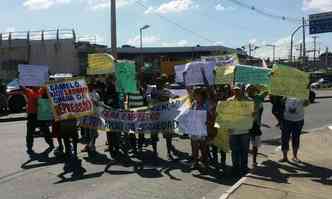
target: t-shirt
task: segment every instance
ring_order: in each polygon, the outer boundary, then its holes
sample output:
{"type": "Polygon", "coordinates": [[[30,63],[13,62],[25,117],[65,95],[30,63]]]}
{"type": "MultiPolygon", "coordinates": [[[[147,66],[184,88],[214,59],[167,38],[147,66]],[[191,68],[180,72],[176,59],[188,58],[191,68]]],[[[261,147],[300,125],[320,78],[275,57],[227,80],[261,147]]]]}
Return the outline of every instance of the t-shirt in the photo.
{"type": "Polygon", "coordinates": [[[256,116],[255,121],[258,126],[261,126],[262,115],[263,111],[263,105],[266,95],[265,93],[261,93],[263,94],[258,94],[253,97],[253,102],[254,100],[255,106],[256,116]]]}
{"type": "Polygon", "coordinates": [[[287,98],[285,102],[284,119],[290,121],[295,121],[293,122],[304,120],[304,104],[303,100],[302,100],[295,98],[287,98]]]}
{"type": "Polygon", "coordinates": [[[26,96],[28,100],[27,105],[27,113],[37,113],[38,100],[40,96],[41,96],[40,91],[35,91],[31,89],[27,88],[25,88],[24,93],[26,96]]]}
{"type": "MultiPolygon", "coordinates": [[[[231,135],[241,135],[248,134],[250,129],[243,130],[235,129],[230,129],[231,131],[230,130],[231,135]]],[[[228,98],[227,101],[233,101],[237,100],[242,101],[251,101],[250,98],[245,97],[241,97],[241,99],[236,99],[234,95],[233,97],[228,98]]]]}

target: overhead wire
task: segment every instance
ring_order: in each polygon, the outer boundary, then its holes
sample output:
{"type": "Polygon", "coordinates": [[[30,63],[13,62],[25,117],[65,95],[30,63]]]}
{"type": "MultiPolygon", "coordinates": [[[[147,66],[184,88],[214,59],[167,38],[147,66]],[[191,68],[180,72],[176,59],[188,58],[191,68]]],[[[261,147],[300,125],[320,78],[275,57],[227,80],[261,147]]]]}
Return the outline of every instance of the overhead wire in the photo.
{"type": "Polygon", "coordinates": [[[270,18],[277,19],[290,22],[301,22],[301,19],[299,18],[290,17],[282,15],[278,15],[273,13],[271,13],[263,9],[259,8],[255,7],[257,6],[247,4],[242,2],[239,0],[227,0],[239,6],[250,10],[255,12],[259,14],[270,18]]]}
{"type": "MultiPolygon", "coordinates": [[[[165,16],[161,14],[154,12],[151,13],[157,16],[161,19],[171,24],[172,24],[182,30],[186,32],[188,32],[196,36],[197,37],[202,39],[208,42],[212,43],[216,43],[217,42],[205,36],[190,29],[180,24],[165,16]]],[[[149,7],[144,4],[141,0],[136,0],[135,3],[140,6],[147,10],[149,7]]]]}

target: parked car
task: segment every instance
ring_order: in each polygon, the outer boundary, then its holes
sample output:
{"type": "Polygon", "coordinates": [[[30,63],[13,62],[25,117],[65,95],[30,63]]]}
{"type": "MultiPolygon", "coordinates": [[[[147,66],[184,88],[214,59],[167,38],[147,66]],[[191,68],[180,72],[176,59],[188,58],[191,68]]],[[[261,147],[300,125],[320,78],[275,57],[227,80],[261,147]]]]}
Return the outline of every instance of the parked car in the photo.
{"type": "Polygon", "coordinates": [[[20,112],[21,112],[26,108],[27,100],[26,96],[24,94],[23,90],[20,88],[18,79],[14,79],[7,84],[6,93],[7,91],[8,101],[8,107],[10,111],[15,113],[20,112]]]}
{"type": "Polygon", "coordinates": [[[317,88],[315,89],[322,88],[328,88],[332,87],[332,81],[330,80],[328,80],[323,78],[318,81],[311,84],[311,88],[317,88]]]}

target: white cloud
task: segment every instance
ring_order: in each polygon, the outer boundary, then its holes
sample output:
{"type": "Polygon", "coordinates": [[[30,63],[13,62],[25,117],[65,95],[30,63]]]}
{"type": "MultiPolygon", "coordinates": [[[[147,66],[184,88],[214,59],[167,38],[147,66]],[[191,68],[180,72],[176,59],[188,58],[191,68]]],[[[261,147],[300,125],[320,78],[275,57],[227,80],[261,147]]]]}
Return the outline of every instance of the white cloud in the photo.
{"type": "Polygon", "coordinates": [[[219,46],[220,45],[224,45],[224,42],[218,41],[213,44],[219,46]]]}
{"type": "Polygon", "coordinates": [[[26,0],[23,2],[23,6],[27,8],[29,10],[44,10],[48,9],[53,6],[57,5],[66,4],[71,2],[71,0],[26,0]]]}
{"type": "MultiPolygon", "coordinates": [[[[143,45],[154,45],[160,43],[160,38],[157,36],[153,36],[154,35],[150,36],[145,36],[142,38],[143,42],[143,45]]],[[[128,39],[128,42],[127,40],[126,44],[134,46],[140,46],[140,36],[139,35],[132,38],[128,39]]]]}
{"type": "Polygon", "coordinates": [[[13,27],[7,27],[5,30],[5,32],[15,32],[17,30],[13,27]]]}
{"type": "Polygon", "coordinates": [[[172,42],[164,42],[160,45],[163,47],[179,47],[190,46],[189,42],[186,40],[178,40],[180,41],[172,42]]]}
{"type": "MultiPolygon", "coordinates": [[[[267,44],[272,44],[276,45],[275,52],[276,59],[281,58],[281,59],[285,59],[289,58],[290,52],[290,36],[285,36],[287,37],[283,37],[273,42],[269,42],[265,41],[265,45],[261,45],[259,49],[258,49],[254,52],[254,56],[262,58],[268,58],[272,59],[273,57],[273,49],[272,47],[264,46],[267,44]]],[[[296,47],[300,42],[300,40],[296,40],[295,42],[294,40],[293,56],[298,57],[300,52],[296,51],[296,47]]]]}
{"type": "Polygon", "coordinates": [[[303,10],[308,11],[320,11],[324,12],[327,11],[331,11],[332,9],[332,1],[330,0],[303,0],[303,10]]]}
{"type": "Polygon", "coordinates": [[[223,5],[219,4],[217,4],[215,8],[217,11],[224,11],[225,9],[225,7],[223,5]]]}
{"type": "Polygon", "coordinates": [[[173,0],[166,3],[161,4],[159,7],[155,8],[151,6],[145,11],[145,14],[157,13],[159,14],[176,13],[180,13],[187,10],[194,8],[198,8],[199,6],[200,5],[196,4],[191,0],[173,0]]]}
{"type": "MultiPolygon", "coordinates": [[[[168,42],[162,41],[159,36],[151,35],[149,36],[144,36],[143,39],[143,46],[153,46],[172,47],[179,47],[188,46],[189,44],[189,42],[188,41],[183,39],[178,41],[168,42]]],[[[140,35],[136,36],[127,40],[126,44],[133,46],[139,47],[140,45],[140,35]]]]}
{"type": "MultiPolygon", "coordinates": [[[[89,8],[89,9],[93,10],[97,10],[107,8],[111,7],[110,6],[110,0],[81,0],[82,2],[86,2],[89,8]]],[[[116,7],[119,8],[130,4],[134,2],[134,0],[116,0],[116,7]]]]}
{"type": "Polygon", "coordinates": [[[249,43],[252,44],[256,44],[257,40],[256,38],[253,38],[249,40],[249,43]]]}

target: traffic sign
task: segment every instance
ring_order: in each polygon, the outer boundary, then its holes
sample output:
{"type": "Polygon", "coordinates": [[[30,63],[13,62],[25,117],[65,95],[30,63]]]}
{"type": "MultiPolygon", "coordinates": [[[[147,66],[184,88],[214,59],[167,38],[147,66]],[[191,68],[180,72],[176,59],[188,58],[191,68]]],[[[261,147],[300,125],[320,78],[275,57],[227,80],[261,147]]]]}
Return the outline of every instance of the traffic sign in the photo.
{"type": "Polygon", "coordinates": [[[332,32],[332,12],[327,12],[325,13],[313,14],[309,16],[309,30],[310,34],[316,34],[323,33],[332,32]]]}

